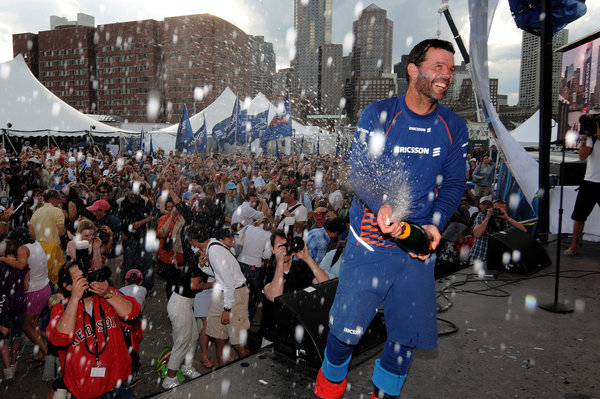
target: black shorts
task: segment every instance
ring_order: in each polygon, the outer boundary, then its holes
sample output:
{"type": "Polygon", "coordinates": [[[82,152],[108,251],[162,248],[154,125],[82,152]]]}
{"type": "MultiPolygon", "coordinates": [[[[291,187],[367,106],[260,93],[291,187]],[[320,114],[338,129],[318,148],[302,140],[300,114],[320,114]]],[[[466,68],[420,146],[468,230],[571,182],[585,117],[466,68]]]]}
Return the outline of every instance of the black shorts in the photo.
{"type": "Polygon", "coordinates": [[[584,180],[580,186],[573,212],[571,217],[574,221],[585,222],[593,210],[596,204],[600,205],[600,183],[592,182],[584,180]]]}

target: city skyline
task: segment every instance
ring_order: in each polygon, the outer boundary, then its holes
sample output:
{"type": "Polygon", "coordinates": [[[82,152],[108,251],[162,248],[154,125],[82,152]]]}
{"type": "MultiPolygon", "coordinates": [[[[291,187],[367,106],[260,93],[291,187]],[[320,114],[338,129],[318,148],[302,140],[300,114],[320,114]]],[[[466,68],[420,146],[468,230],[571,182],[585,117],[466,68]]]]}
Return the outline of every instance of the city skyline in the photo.
{"type": "MultiPolygon", "coordinates": [[[[24,0],[0,11],[0,63],[12,59],[12,34],[30,32],[35,33],[50,29],[50,16],[55,15],[75,21],[77,12],[82,12],[94,16],[98,25],[147,19],[161,20],[170,16],[209,13],[227,20],[248,34],[264,36],[266,41],[273,43],[278,69],[288,67],[295,50],[293,45],[295,40],[293,0],[280,1],[272,0],[253,1],[247,0],[224,0],[220,2],[204,2],[197,4],[176,0],[167,3],[150,0],[143,1],[133,0],[125,3],[114,0],[97,1],[83,0],[59,1],[24,0]]],[[[342,44],[344,55],[348,55],[352,44],[352,22],[358,17],[360,10],[374,4],[388,11],[388,17],[399,28],[394,31],[393,63],[399,62],[401,56],[407,53],[414,44],[423,39],[436,36],[439,29],[440,38],[453,41],[452,36],[444,18],[439,16],[438,11],[441,5],[439,0],[425,0],[416,10],[409,0],[387,0],[350,3],[339,0],[332,0],[332,43],[342,44]]],[[[521,51],[521,31],[516,28],[506,1],[500,1],[495,16],[489,40],[490,76],[499,78],[499,93],[508,95],[508,102],[512,105],[517,103],[519,92],[519,74],[521,51]]],[[[600,5],[587,3],[588,11],[585,16],[568,25],[570,42],[595,30],[600,13],[600,5]]],[[[449,1],[450,9],[461,36],[468,48],[469,30],[467,0],[449,1]]],[[[460,64],[462,57],[457,53],[455,63],[460,64]]]]}

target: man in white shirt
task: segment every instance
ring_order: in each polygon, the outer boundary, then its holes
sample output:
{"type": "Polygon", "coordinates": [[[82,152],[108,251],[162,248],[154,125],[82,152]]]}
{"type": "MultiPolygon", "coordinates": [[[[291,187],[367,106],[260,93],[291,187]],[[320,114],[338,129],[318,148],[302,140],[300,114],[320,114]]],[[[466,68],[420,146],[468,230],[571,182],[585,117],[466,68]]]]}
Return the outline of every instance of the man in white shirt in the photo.
{"type": "Polygon", "coordinates": [[[571,218],[574,220],[572,242],[568,249],[564,251],[564,255],[571,256],[577,253],[579,242],[582,236],[586,220],[593,210],[596,204],[600,205],[600,143],[598,139],[600,138],[600,116],[596,115],[586,116],[580,116],[580,131],[581,139],[579,149],[579,159],[586,162],[586,170],[582,184],[580,185],[573,212],[571,218]]]}
{"type": "Polygon", "coordinates": [[[263,217],[270,212],[267,202],[264,198],[258,198],[255,191],[249,191],[246,195],[245,200],[234,212],[231,219],[231,224],[239,223],[245,226],[249,226],[255,221],[263,217]]]}
{"type": "Polygon", "coordinates": [[[330,178],[327,183],[328,191],[329,189],[329,194],[328,198],[331,205],[336,213],[340,210],[343,204],[343,196],[342,192],[338,188],[336,180],[332,178],[330,178]]]}
{"type": "Polygon", "coordinates": [[[287,185],[282,189],[281,196],[283,201],[276,210],[275,215],[275,220],[278,225],[278,229],[284,230],[289,235],[298,236],[302,237],[308,213],[305,206],[298,202],[298,195],[297,188],[292,185],[287,185]]]}
{"type": "Polygon", "coordinates": [[[230,249],[234,246],[235,241],[233,232],[229,229],[224,228],[216,231],[213,238],[207,238],[203,241],[191,240],[192,245],[206,250],[210,265],[214,271],[216,283],[214,289],[219,293],[218,297],[214,297],[210,307],[207,319],[207,335],[215,339],[217,358],[219,366],[225,365],[227,359],[223,360],[223,351],[227,338],[240,357],[246,356],[249,352],[243,345],[242,340],[250,326],[248,311],[249,290],[239,264],[230,249]]]}

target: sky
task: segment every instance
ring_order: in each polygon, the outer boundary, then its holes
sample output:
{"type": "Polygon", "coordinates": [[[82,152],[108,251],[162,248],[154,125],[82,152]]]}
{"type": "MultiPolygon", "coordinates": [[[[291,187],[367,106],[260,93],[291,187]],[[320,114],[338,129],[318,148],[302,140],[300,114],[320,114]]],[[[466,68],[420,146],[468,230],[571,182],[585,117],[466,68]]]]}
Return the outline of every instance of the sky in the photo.
{"type": "MultiPolygon", "coordinates": [[[[75,21],[78,11],[94,16],[96,25],[145,19],[161,20],[166,17],[204,13],[213,14],[230,22],[250,34],[263,36],[274,45],[278,69],[289,66],[293,45],[294,31],[293,27],[294,13],[293,0],[169,0],[11,0],[0,0],[0,63],[12,59],[12,33],[36,32],[50,29],[50,16],[55,15],[75,21]]],[[[453,36],[444,18],[438,11],[441,6],[441,0],[379,0],[375,1],[333,0],[332,22],[333,28],[332,42],[344,44],[344,55],[348,54],[351,48],[352,21],[356,19],[362,9],[373,3],[388,11],[388,17],[394,24],[393,63],[398,62],[402,54],[407,54],[413,45],[424,39],[438,36],[442,39],[453,41],[453,36]]],[[[488,42],[490,77],[499,79],[499,93],[508,95],[508,104],[515,105],[518,99],[520,57],[522,33],[516,26],[511,16],[507,0],[500,0],[488,42]]],[[[585,16],[567,26],[569,30],[569,42],[597,30],[600,17],[600,1],[587,1],[588,12],[585,16]]],[[[449,0],[448,4],[454,21],[467,48],[469,39],[468,0],[449,0]]],[[[459,63],[463,58],[457,53],[454,62],[459,63]]]]}

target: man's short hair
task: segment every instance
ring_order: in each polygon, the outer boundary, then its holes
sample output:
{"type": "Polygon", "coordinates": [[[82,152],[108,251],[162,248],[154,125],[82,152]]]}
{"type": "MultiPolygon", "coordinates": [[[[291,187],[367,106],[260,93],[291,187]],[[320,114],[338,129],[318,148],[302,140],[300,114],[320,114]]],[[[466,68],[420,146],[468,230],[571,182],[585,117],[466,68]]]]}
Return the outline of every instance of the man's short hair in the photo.
{"type": "Polygon", "coordinates": [[[245,197],[245,201],[249,201],[251,197],[257,197],[257,194],[255,190],[249,190],[246,195],[245,197]]]}
{"type": "MultiPolygon", "coordinates": [[[[436,39],[426,39],[417,44],[410,52],[407,59],[407,65],[411,63],[415,64],[418,68],[422,64],[426,57],[427,51],[431,48],[443,49],[453,54],[455,53],[452,43],[444,40],[436,39]]],[[[406,70],[406,78],[409,82],[409,77],[408,70],[406,70]]]]}
{"type": "Polygon", "coordinates": [[[270,243],[271,241],[271,246],[274,247],[276,237],[279,237],[287,241],[287,236],[283,229],[277,229],[271,234],[270,243]]]}
{"type": "Polygon", "coordinates": [[[187,240],[190,241],[195,240],[199,242],[203,242],[208,240],[211,238],[209,233],[206,229],[201,226],[197,224],[194,224],[187,227],[185,233],[187,240]]]}
{"type": "Polygon", "coordinates": [[[72,293],[66,289],[66,286],[70,285],[73,283],[71,274],[69,269],[73,266],[78,266],[77,260],[72,259],[64,264],[59,270],[58,275],[58,287],[65,298],[70,297],[72,293]]]}
{"type": "Polygon", "coordinates": [[[44,202],[47,202],[52,199],[59,198],[60,198],[60,195],[58,191],[54,189],[49,189],[45,191],[43,197],[44,202]]]}
{"type": "Polygon", "coordinates": [[[298,191],[295,185],[291,184],[288,184],[281,189],[283,190],[287,190],[291,195],[292,193],[294,197],[297,201],[298,197],[298,191]]]}
{"type": "Polygon", "coordinates": [[[336,233],[341,234],[346,230],[346,225],[342,218],[336,217],[337,218],[333,218],[326,221],[324,227],[327,231],[336,233]]]}

